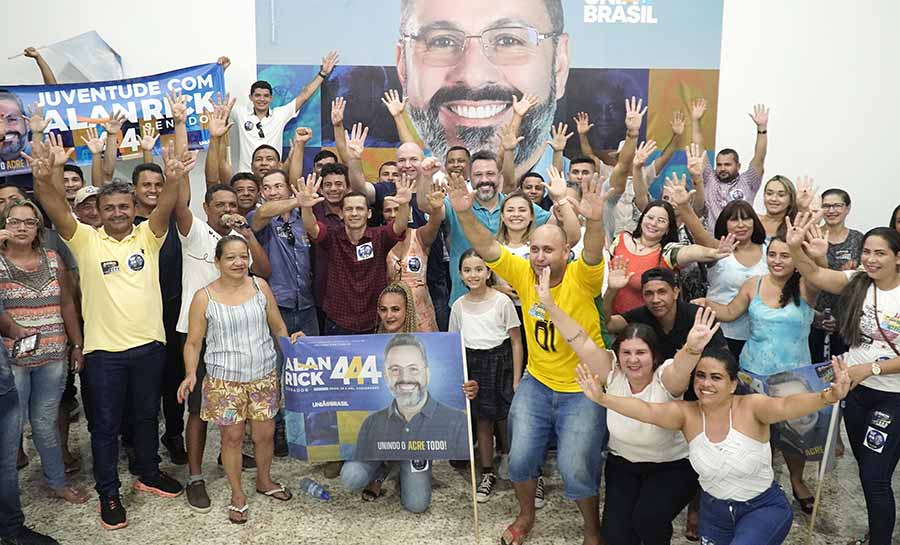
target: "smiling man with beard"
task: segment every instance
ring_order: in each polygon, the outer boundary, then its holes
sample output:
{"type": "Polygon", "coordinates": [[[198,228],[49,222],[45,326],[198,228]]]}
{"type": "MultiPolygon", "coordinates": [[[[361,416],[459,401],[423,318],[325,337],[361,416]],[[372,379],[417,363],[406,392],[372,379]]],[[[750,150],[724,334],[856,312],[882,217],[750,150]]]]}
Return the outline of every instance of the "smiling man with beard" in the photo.
{"type": "Polygon", "coordinates": [[[5,90],[0,90],[0,115],[4,120],[6,129],[0,143],[0,161],[12,161],[23,160],[21,156],[22,152],[30,154],[30,133],[28,123],[24,115],[24,109],[20,98],[13,93],[5,90]]]}
{"type": "Polygon", "coordinates": [[[551,164],[552,151],[545,152],[545,143],[555,115],[556,103],[563,96],[569,69],[568,35],[563,32],[563,12],[560,0],[524,0],[488,4],[475,0],[442,1],[436,0],[401,0],[400,38],[396,51],[398,74],[408,100],[406,108],[418,132],[436,157],[444,157],[451,146],[463,146],[472,152],[497,149],[499,145],[499,129],[513,118],[513,98],[531,94],[538,98],[538,104],[529,110],[522,121],[521,133],[524,138],[516,153],[516,178],[529,170],[543,172],[551,164]]]}
{"type": "MultiPolygon", "coordinates": [[[[394,399],[389,406],[368,416],[362,424],[357,439],[356,460],[403,459],[415,458],[418,454],[412,448],[404,449],[398,443],[405,442],[409,448],[415,442],[432,442],[446,446],[441,452],[441,458],[463,459],[468,457],[467,423],[465,413],[441,403],[430,394],[428,387],[431,378],[425,346],[412,334],[397,334],[388,343],[385,349],[384,374],[388,388],[394,399]]],[[[423,472],[429,465],[424,462],[423,472]]]]}

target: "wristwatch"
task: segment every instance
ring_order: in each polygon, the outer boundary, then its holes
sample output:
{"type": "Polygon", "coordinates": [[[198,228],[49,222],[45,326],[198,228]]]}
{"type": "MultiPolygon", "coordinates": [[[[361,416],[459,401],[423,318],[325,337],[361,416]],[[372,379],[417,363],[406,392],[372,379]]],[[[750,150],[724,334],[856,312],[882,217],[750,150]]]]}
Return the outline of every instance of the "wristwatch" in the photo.
{"type": "Polygon", "coordinates": [[[880,364],[877,362],[873,362],[871,365],[871,372],[873,376],[877,376],[881,374],[882,370],[880,364]]]}

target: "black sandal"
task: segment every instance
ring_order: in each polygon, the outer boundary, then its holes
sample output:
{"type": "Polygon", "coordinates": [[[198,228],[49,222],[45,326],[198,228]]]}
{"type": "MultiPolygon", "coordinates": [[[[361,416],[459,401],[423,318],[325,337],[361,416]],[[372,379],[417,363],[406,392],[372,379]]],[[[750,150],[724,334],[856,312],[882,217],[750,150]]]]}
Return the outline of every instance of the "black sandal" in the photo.
{"type": "Polygon", "coordinates": [[[361,496],[361,500],[368,502],[374,502],[379,498],[385,495],[383,488],[383,481],[377,479],[371,483],[362,491],[361,496]],[[377,491],[373,490],[373,485],[377,485],[378,488],[377,491]]]}
{"type": "Polygon", "coordinates": [[[796,491],[792,489],[793,496],[800,506],[802,511],[807,514],[812,514],[814,508],[815,502],[815,496],[810,496],[805,498],[801,498],[797,495],[796,491]]]}

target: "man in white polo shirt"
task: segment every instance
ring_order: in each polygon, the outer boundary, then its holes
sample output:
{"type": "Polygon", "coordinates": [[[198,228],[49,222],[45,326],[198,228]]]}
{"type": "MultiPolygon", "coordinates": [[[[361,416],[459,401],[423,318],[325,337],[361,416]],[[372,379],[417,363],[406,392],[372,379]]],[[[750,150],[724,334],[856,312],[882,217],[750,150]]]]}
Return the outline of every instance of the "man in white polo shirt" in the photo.
{"type": "Polygon", "coordinates": [[[273,96],[273,90],[269,82],[263,80],[257,81],[251,85],[249,98],[252,103],[246,108],[237,108],[232,110],[231,119],[236,123],[240,142],[239,172],[251,172],[251,160],[254,152],[261,144],[267,144],[277,150],[282,150],[283,131],[286,124],[295,117],[303,105],[319,88],[330,75],[338,61],[340,55],[335,51],[331,51],[324,57],[319,71],[294,99],[287,103],[274,109],[269,109],[273,96]]]}

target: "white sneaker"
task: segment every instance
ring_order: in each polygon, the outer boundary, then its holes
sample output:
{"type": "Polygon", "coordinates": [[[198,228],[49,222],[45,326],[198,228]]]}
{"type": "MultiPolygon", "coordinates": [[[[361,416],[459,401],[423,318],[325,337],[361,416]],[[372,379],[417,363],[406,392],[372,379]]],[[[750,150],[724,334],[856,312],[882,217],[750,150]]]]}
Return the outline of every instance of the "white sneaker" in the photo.
{"type": "Polygon", "coordinates": [[[536,509],[540,509],[544,507],[545,503],[545,491],[544,489],[545,485],[543,475],[537,478],[537,483],[535,493],[534,505],[536,509]]]}
{"type": "Polygon", "coordinates": [[[509,458],[508,454],[500,454],[500,461],[498,465],[498,470],[497,475],[499,479],[509,480],[509,458]]]}
{"type": "Polygon", "coordinates": [[[476,498],[478,503],[483,503],[487,502],[492,494],[493,488],[497,481],[497,477],[492,473],[485,473],[482,477],[481,483],[479,485],[476,490],[476,498]]]}

